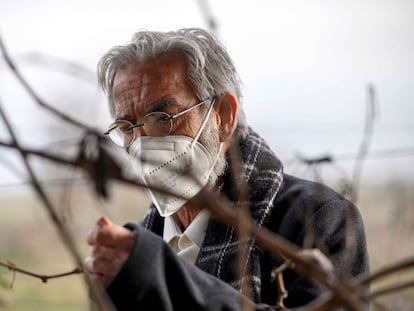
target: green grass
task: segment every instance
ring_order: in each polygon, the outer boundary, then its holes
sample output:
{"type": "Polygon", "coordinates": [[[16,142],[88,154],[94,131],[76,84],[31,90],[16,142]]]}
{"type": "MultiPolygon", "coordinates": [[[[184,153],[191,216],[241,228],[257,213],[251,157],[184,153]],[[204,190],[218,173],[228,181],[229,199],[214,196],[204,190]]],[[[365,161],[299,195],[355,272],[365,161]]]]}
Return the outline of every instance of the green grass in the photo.
{"type": "MultiPolygon", "coordinates": [[[[44,284],[39,280],[35,279],[19,274],[13,282],[13,288],[3,288],[1,292],[3,297],[8,303],[7,310],[51,310],[88,310],[88,299],[83,281],[80,276],[74,276],[66,277],[61,279],[51,280],[44,284]]],[[[12,273],[7,277],[12,279],[12,273]]],[[[3,274],[3,279],[6,277],[3,274]]]]}

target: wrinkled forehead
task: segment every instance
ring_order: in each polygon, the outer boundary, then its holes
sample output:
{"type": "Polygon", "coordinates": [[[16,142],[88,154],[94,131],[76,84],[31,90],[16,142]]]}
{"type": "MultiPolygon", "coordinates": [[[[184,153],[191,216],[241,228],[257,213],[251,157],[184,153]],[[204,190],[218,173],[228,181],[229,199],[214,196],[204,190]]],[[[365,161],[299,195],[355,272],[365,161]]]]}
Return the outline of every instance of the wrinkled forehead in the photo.
{"type": "Polygon", "coordinates": [[[194,93],[190,85],[186,69],[186,63],[184,58],[177,55],[168,55],[163,57],[142,63],[136,63],[127,65],[117,71],[113,86],[112,98],[115,108],[115,113],[118,117],[120,113],[131,115],[144,115],[150,111],[155,104],[161,101],[170,100],[184,104],[195,97],[194,93]]]}
{"type": "Polygon", "coordinates": [[[176,84],[177,86],[185,84],[189,84],[186,67],[186,62],[184,57],[178,54],[169,54],[161,56],[160,58],[149,60],[143,63],[137,63],[129,64],[119,69],[116,73],[113,85],[113,100],[131,90],[145,88],[161,88],[166,86],[176,84]]]}
{"type": "Polygon", "coordinates": [[[119,78],[120,74],[125,74],[144,73],[144,72],[156,74],[164,74],[174,72],[179,72],[187,76],[187,58],[181,53],[175,52],[173,53],[164,54],[158,57],[150,58],[143,61],[133,61],[122,66],[116,71],[114,78],[114,86],[119,78]]]}

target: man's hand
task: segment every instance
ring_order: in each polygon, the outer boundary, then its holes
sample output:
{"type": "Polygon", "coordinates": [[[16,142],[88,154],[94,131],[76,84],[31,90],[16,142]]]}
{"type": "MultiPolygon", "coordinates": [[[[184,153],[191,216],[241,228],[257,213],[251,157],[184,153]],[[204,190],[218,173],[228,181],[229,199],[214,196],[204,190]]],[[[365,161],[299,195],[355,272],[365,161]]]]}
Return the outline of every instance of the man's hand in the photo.
{"type": "Polygon", "coordinates": [[[106,216],[101,216],[97,221],[96,226],[87,234],[87,243],[92,246],[92,251],[90,256],[85,259],[84,264],[84,270],[86,274],[86,280],[96,282],[105,287],[108,286],[120,270],[129,255],[131,249],[135,238],[134,234],[129,230],[123,227],[113,224],[106,216]]]}

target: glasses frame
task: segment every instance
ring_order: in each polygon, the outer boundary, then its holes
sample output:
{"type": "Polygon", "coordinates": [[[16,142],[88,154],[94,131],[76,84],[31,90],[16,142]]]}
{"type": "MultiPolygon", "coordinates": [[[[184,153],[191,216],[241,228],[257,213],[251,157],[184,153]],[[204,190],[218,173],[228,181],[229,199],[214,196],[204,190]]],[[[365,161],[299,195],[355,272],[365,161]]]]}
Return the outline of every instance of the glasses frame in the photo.
{"type": "MultiPolygon", "coordinates": [[[[103,134],[109,137],[109,138],[115,145],[126,148],[130,146],[134,142],[136,138],[135,131],[132,129],[142,127],[146,124],[144,123],[139,123],[133,124],[127,120],[117,120],[110,125],[108,129],[103,134]],[[110,133],[117,128],[120,122],[126,122],[131,124],[127,129],[132,130],[132,138],[126,146],[125,144],[121,145],[116,142],[110,137],[110,133]]],[[[160,111],[155,112],[151,112],[145,115],[144,118],[155,113],[162,113],[166,115],[165,120],[171,120],[171,125],[173,124],[172,121],[173,120],[187,113],[208,102],[213,102],[216,97],[216,95],[209,97],[194,105],[184,110],[173,115],[160,111]]],[[[168,136],[172,130],[172,125],[169,131],[170,132],[164,136],[168,136]]]]}

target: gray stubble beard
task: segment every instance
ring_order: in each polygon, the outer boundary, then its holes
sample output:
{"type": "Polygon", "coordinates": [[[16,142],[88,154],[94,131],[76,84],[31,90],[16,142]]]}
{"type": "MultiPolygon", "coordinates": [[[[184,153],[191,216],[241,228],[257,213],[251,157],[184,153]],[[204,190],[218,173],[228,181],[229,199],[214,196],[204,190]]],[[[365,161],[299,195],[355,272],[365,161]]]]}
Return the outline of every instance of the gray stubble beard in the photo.
{"type": "MultiPolygon", "coordinates": [[[[210,163],[213,163],[216,158],[218,152],[220,147],[219,132],[219,128],[217,124],[211,117],[200,136],[199,141],[207,150],[210,158],[210,163]]],[[[226,172],[228,165],[227,161],[225,157],[220,156],[215,164],[213,169],[210,174],[209,179],[205,187],[205,190],[210,191],[214,191],[217,185],[218,178],[226,172]]]]}

